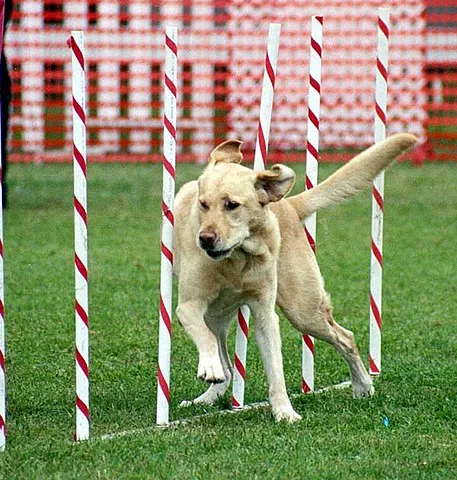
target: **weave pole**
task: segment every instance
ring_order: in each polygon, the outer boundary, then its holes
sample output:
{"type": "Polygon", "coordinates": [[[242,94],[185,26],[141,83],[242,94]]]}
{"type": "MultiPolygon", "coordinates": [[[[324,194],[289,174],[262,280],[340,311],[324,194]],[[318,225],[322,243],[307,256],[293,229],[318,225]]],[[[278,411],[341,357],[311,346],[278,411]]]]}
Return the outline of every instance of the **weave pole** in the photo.
{"type": "Polygon", "coordinates": [[[245,384],[246,376],[247,346],[249,328],[249,319],[250,313],[249,309],[245,304],[238,310],[235,348],[233,378],[233,383],[231,403],[233,408],[244,408],[244,403],[245,384]]]}
{"type": "Polygon", "coordinates": [[[169,424],[170,382],[171,342],[172,297],[173,252],[173,237],[174,217],[173,213],[175,190],[176,142],[177,92],[177,28],[167,26],[165,36],[164,116],[163,173],[162,214],[161,259],[159,329],[158,376],[157,401],[157,411],[156,424],[164,425],[169,424]]]}
{"type": "MultiPolygon", "coordinates": [[[[320,121],[321,86],[322,56],[323,20],[323,16],[313,16],[311,19],[311,31],[310,52],[309,75],[308,110],[307,133],[306,166],[306,175],[305,186],[307,190],[317,185],[318,176],[319,127],[320,121]]],[[[302,340],[302,393],[308,393],[314,391],[314,340],[312,336],[303,333],[302,340]]],[[[313,251],[315,254],[316,248],[316,212],[305,220],[305,233],[313,251]]]]}
{"type": "Polygon", "coordinates": [[[274,90],[276,78],[276,71],[278,55],[281,26],[280,24],[270,24],[268,34],[267,47],[261,97],[259,121],[258,126],[254,162],[254,171],[260,171],[266,168],[269,139],[274,95],[274,90]]]}
{"type": "MultiPolygon", "coordinates": [[[[4,451],[6,446],[6,375],[5,364],[6,352],[5,329],[4,306],[4,272],[3,239],[3,184],[1,180],[3,173],[2,167],[3,165],[3,158],[1,158],[2,146],[0,137],[0,451],[4,451]]],[[[3,35],[5,2],[2,0],[0,3],[0,56],[3,50],[3,35]]],[[[0,106],[2,100],[0,97],[0,106]]]]}
{"type": "MultiPolygon", "coordinates": [[[[371,375],[379,375],[381,371],[381,337],[382,315],[382,271],[383,249],[383,217],[384,195],[384,172],[382,172],[373,180],[372,201],[372,231],[371,254],[370,285],[370,329],[369,370],[371,375]]],[[[385,139],[386,135],[387,111],[388,54],[389,36],[389,9],[380,8],[378,15],[377,54],[375,107],[374,140],[378,142],[385,139]]]]}
{"type": "Polygon", "coordinates": [[[87,440],[89,436],[89,327],[88,302],[88,255],[87,222],[87,172],[86,149],[86,104],[84,50],[84,33],[80,31],[72,31],[70,41],[72,60],[73,130],[74,197],[75,268],[75,298],[76,346],[75,350],[76,366],[76,425],[75,440],[87,440]]]}
{"type": "MultiPolygon", "coordinates": [[[[254,161],[254,170],[259,171],[264,170],[266,165],[271,121],[274,93],[281,26],[280,24],[270,24],[269,27],[263,81],[261,95],[259,121],[258,125],[254,161]]],[[[234,364],[232,398],[232,408],[244,408],[244,398],[246,371],[247,345],[249,326],[249,309],[246,305],[239,309],[236,336],[234,364]]]]}

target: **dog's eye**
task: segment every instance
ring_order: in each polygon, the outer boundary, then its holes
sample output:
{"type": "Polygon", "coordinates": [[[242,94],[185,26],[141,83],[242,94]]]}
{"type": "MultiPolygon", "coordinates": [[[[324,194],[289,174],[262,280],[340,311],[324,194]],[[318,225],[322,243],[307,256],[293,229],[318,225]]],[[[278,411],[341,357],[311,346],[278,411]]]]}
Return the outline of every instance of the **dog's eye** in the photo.
{"type": "Polygon", "coordinates": [[[241,205],[237,202],[231,200],[227,200],[224,205],[227,210],[234,210],[240,206],[241,205]]]}
{"type": "Polygon", "coordinates": [[[208,210],[209,208],[208,204],[204,201],[200,201],[199,204],[201,209],[204,210],[208,210]]]}

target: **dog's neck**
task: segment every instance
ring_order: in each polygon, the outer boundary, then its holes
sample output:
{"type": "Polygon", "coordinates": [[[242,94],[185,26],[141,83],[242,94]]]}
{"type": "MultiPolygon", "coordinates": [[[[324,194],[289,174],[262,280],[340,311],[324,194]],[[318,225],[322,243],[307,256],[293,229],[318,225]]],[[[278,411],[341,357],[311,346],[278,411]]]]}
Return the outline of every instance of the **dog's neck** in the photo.
{"type": "Polygon", "coordinates": [[[276,281],[277,260],[279,252],[280,242],[279,228],[276,218],[272,214],[273,220],[268,222],[263,226],[251,231],[251,235],[237,248],[235,249],[229,257],[218,262],[215,265],[222,277],[230,280],[226,287],[234,289],[240,292],[245,291],[249,291],[258,289],[261,283],[266,282],[269,284],[276,281]]]}
{"type": "Polygon", "coordinates": [[[280,243],[280,234],[279,225],[275,215],[268,209],[264,221],[257,223],[250,228],[250,236],[244,240],[240,248],[248,255],[259,256],[271,255],[276,257],[279,251],[280,243]]]}

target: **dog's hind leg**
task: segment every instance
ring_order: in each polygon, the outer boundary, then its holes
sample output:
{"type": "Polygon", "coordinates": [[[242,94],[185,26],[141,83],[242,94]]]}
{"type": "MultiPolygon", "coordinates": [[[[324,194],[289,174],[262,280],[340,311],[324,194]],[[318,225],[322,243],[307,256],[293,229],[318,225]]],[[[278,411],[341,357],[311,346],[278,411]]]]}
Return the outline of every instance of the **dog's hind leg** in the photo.
{"type": "Polygon", "coordinates": [[[224,320],[218,319],[216,320],[205,317],[205,321],[209,328],[215,335],[217,339],[218,349],[220,359],[224,372],[225,378],[223,382],[211,384],[207,390],[203,394],[191,401],[183,401],[179,406],[188,406],[193,404],[208,405],[212,405],[217,399],[225,394],[230,384],[232,377],[232,368],[227,349],[227,337],[229,324],[231,319],[224,320]]]}
{"type": "Polygon", "coordinates": [[[298,300],[295,305],[285,305],[278,302],[284,313],[291,323],[296,328],[302,333],[306,333],[314,337],[325,341],[333,345],[346,361],[350,370],[354,397],[359,398],[370,397],[374,392],[373,383],[360,357],[355,341],[353,333],[339,325],[333,318],[331,304],[327,294],[323,292],[320,303],[316,304],[315,309],[309,309],[310,305],[305,306],[305,300],[298,300]]]}

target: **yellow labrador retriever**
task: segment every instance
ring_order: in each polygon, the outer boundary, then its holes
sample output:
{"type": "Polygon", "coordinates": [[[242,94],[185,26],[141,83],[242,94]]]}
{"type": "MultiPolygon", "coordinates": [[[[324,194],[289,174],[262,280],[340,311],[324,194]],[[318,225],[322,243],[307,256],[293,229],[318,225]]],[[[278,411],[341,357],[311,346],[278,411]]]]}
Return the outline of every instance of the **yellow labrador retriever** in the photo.
{"type": "Polygon", "coordinates": [[[175,268],[179,281],[178,319],[196,345],[199,354],[198,377],[211,384],[207,391],[192,402],[210,405],[227,390],[232,376],[232,368],[226,345],[228,326],[242,304],[248,305],[253,317],[255,333],[269,383],[269,397],[275,419],[292,422],[302,418],[294,410],[287,395],[283,371],[279,323],[275,308],[276,303],[296,329],[330,343],[341,353],[349,366],[354,397],[367,397],[373,394],[373,385],[360,357],[352,333],[335,322],[329,297],[325,290],[316,259],[304,233],[302,224],[307,216],[319,210],[339,203],[371,184],[373,178],[416,142],[416,138],[408,134],[397,134],[373,146],[354,158],[319,185],[298,195],[286,198],[295,181],[295,172],[283,165],[274,165],[270,170],[256,172],[242,165],[241,141],[230,140],[219,145],[211,154],[208,166],[198,180],[185,184],[177,195],[175,205],[175,268]]]}

